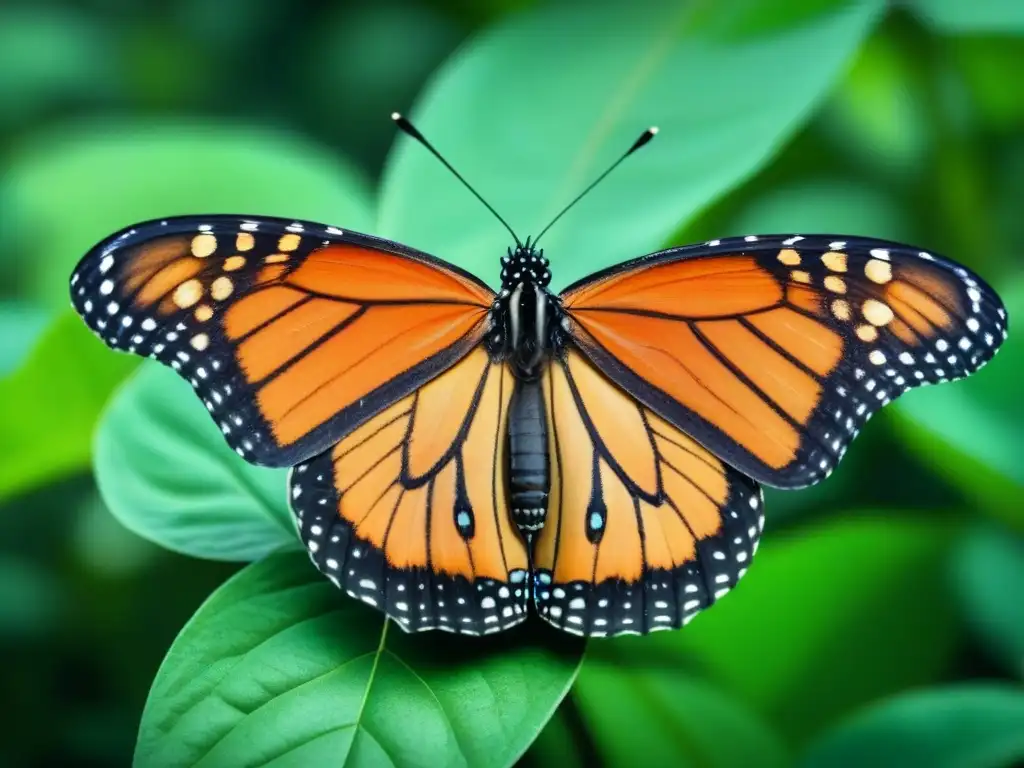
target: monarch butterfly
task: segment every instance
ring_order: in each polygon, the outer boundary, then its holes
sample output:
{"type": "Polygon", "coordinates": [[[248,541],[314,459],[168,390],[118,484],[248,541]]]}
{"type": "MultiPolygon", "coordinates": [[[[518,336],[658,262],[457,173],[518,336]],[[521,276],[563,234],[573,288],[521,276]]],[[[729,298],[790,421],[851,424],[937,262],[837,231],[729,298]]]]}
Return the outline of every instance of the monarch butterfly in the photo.
{"type": "MultiPolygon", "coordinates": [[[[291,467],[288,494],[299,532],[316,567],[340,589],[382,611],[406,631],[437,629],[472,635],[502,631],[525,620],[530,602],[547,622],[576,635],[609,636],[680,627],[737,585],[757,548],[764,520],[761,484],[790,489],[816,483],[830,473],[871,414],[911,387],[965,377],[989,361],[1006,335],[1007,315],[995,291],[963,266],[917,248],[861,237],[780,235],[730,238],[660,251],[593,274],[556,295],[548,289],[552,267],[535,240],[520,238],[410,123],[395,114],[397,125],[439,158],[510,231],[517,245],[503,257],[499,292],[460,268],[395,242],[310,222],[243,216],[180,217],[137,224],[98,243],[80,262],[70,279],[73,306],[107,345],[161,361],[189,380],[236,453],[254,464],[291,467]]],[[[650,129],[554,220],[656,132],[650,129]]]]}

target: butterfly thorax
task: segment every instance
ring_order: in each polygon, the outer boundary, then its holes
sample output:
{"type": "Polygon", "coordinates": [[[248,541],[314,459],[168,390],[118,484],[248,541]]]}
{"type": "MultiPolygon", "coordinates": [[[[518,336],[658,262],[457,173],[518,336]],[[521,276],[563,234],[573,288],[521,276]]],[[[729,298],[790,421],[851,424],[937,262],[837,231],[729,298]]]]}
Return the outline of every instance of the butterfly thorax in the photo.
{"type": "Polygon", "coordinates": [[[547,289],[551,276],[548,260],[527,241],[526,245],[518,247],[502,258],[502,287],[492,311],[492,324],[496,332],[493,337],[492,354],[508,360],[513,372],[522,381],[533,381],[538,377],[542,362],[553,354],[556,334],[562,312],[557,298],[547,289]]]}

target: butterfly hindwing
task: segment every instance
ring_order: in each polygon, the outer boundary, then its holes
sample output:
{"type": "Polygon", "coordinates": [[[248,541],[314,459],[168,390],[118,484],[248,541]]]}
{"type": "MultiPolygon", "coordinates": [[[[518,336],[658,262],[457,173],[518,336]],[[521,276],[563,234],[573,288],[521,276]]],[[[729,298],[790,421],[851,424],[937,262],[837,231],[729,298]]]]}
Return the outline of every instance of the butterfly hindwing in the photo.
{"type": "Polygon", "coordinates": [[[88,324],[109,346],[158,359],[190,381],[233,448],[249,462],[288,467],[323,451],[368,418],[412,392],[465,355],[487,332],[487,313],[494,294],[475,278],[435,259],[390,242],[313,223],[279,219],[215,216],[172,219],[142,223],[102,241],[83,258],[71,278],[72,303],[88,324]]]}
{"type": "Polygon", "coordinates": [[[725,464],[666,421],[635,401],[575,350],[570,350],[563,360],[550,364],[542,380],[547,417],[552,484],[546,521],[533,550],[535,572],[534,599],[539,616],[568,632],[592,636],[609,636],[678,628],[735,586],[753,558],[763,525],[763,508],[759,485],[725,464]]]}
{"type": "Polygon", "coordinates": [[[1006,335],[1006,313],[996,293],[972,272],[938,256],[886,241],[824,236],[757,236],[668,250],[603,271],[570,287],[562,295],[571,338],[597,366],[633,396],[739,470],[764,483],[780,487],[798,487],[817,482],[830,473],[867,419],[881,407],[912,387],[960,378],[977,370],[991,358],[1006,335]]]}
{"type": "Polygon", "coordinates": [[[301,537],[318,569],[347,593],[382,610],[408,632],[437,628],[465,634],[482,634],[505,629],[526,619],[529,585],[526,549],[511,521],[506,499],[506,429],[513,379],[507,365],[490,360],[486,351],[478,347],[454,367],[360,426],[330,450],[296,467],[290,475],[290,497],[301,537]]]}

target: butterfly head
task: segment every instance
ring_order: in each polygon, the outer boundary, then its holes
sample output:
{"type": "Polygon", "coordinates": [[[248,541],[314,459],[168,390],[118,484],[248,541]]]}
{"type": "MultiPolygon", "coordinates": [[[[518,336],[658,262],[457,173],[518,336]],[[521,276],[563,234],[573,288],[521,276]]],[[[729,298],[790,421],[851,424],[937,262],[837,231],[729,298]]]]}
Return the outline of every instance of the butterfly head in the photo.
{"type": "Polygon", "coordinates": [[[525,244],[519,245],[513,250],[509,248],[506,256],[501,259],[502,266],[501,273],[502,289],[511,291],[521,284],[530,284],[545,288],[549,285],[551,279],[550,262],[545,258],[542,250],[537,250],[527,237],[525,244]]]}

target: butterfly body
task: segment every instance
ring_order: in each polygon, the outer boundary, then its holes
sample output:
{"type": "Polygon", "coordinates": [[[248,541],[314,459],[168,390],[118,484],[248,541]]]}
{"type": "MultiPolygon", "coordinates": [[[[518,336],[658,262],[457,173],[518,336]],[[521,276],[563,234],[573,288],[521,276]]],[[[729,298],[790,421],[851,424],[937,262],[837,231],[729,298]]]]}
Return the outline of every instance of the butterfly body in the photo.
{"type": "Polygon", "coordinates": [[[508,453],[509,501],[512,518],[524,538],[532,537],[543,528],[548,506],[551,477],[550,472],[549,440],[543,392],[537,379],[520,379],[515,386],[510,405],[508,419],[508,453]]]}
{"type": "Polygon", "coordinates": [[[666,250],[598,273],[554,294],[548,259],[527,242],[504,257],[498,292],[457,267],[398,243],[310,222],[247,216],[213,216],[147,221],[103,240],[84,257],[71,278],[72,304],[105,344],[162,361],[191,383],[230,446],[250,463],[292,467],[287,490],[300,536],[318,570],[343,591],[383,611],[407,631],[438,629],[466,634],[494,633],[523,621],[530,609],[558,628],[592,637],[679,628],[737,585],[756,551],[765,519],[760,483],[793,489],[825,478],[870,416],[909,388],[967,376],[991,359],[1006,334],[1006,314],[998,297],[981,279],[953,261],[897,243],[854,237],[781,235],[741,237],[666,250]]]}

